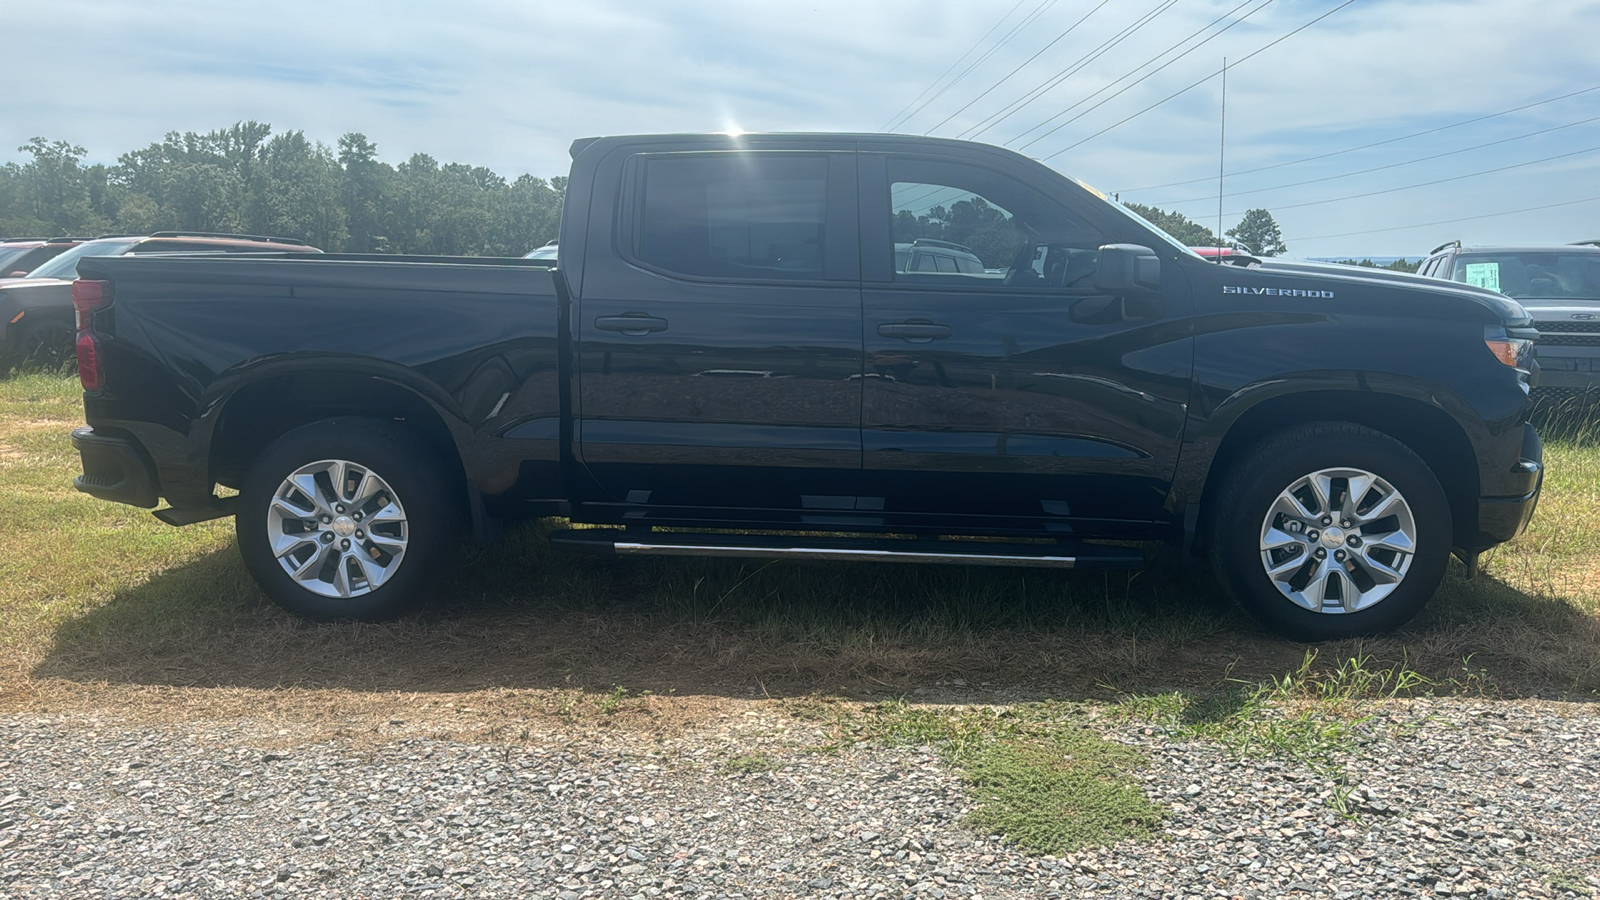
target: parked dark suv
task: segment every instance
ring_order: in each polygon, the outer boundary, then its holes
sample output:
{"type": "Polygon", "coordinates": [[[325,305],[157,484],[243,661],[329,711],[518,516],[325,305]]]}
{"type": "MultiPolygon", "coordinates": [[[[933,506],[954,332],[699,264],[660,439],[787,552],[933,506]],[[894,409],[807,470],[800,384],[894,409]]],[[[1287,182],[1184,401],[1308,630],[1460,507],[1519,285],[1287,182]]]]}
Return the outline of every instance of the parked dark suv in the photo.
{"type": "Polygon", "coordinates": [[[1463,246],[1457,240],[1436,248],[1419,268],[1419,274],[1492,289],[1518,300],[1531,316],[1540,334],[1534,351],[1541,369],[1534,395],[1549,401],[1584,395],[1600,399],[1600,247],[1593,241],[1564,245],[1524,246],[1463,246]]]}
{"type": "Polygon", "coordinates": [[[235,234],[170,232],[159,232],[149,235],[108,236],[80,242],[29,272],[27,277],[0,280],[0,371],[29,363],[48,368],[57,368],[71,360],[76,329],[70,287],[80,260],[88,257],[182,253],[221,254],[244,253],[321,253],[318,249],[294,239],[235,234]]]}

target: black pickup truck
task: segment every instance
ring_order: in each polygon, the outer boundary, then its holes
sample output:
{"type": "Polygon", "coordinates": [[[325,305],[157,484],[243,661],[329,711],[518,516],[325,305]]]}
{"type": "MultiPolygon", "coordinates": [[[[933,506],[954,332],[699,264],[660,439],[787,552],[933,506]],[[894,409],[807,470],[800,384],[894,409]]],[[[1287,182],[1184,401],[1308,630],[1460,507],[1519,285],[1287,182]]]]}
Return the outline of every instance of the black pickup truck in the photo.
{"type": "Polygon", "coordinates": [[[955,141],[875,135],[673,135],[576,141],[556,261],[365,256],[83,259],[74,289],[87,425],[72,435],[83,461],[80,491],[148,508],[174,526],[234,513],[241,554],[264,590],[283,606],[310,618],[383,619],[418,603],[463,536],[511,516],[554,515],[597,526],[554,534],[559,546],[596,552],[1083,567],[1140,565],[1139,543],[1163,539],[1210,560],[1226,589],[1272,628],[1306,640],[1390,630],[1413,616],[1438,586],[1452,548],[1466,560],[1522,531],[1533,512],[1542,478],[1541,442],[1526,418],[1535,332],[1518,304],[1491,291],[1388,273],[1251,260],[1205,261],[1098,194],[1040,164],[999,148],[955,141]],[[906,246],[958,248],[913,268],[906,246]]]}

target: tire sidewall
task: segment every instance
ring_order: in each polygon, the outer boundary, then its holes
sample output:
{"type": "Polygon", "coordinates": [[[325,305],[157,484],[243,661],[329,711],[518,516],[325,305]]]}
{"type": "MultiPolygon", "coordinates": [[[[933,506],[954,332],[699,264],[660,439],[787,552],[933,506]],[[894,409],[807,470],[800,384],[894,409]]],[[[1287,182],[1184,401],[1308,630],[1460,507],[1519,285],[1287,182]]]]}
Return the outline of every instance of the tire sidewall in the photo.
{"type": "Polygon", "coordinates": [[[381,621],[403,615],[424,600],[447,560],[457,534],[444,486],[441,466],[424,443],[388,421],[373,419],[328,419],[297,428],[275,441],[254,462],[242,485],[235,525],[241,555],[258,584],[276,603],[299,616],[320,621],[350,620],[381,621]],[[352,598],[325,597],[304,589],[284,571],[271,549],[267,517],[269,505],[286,476],[303,466],[324,459],[340,459],[364,465],[388,483],[406,512],[407,547],[396,572],[379,588],[352,598]]]}
{"type": "Polygon", "coordinates": [[[1328,436],[1301,435],[1302,441],[1269,442],[1245,459],[1226,481],[1224,499],[1212,526],[1212,561],[1218,577],[1248,611],[1272,629],[1301,641],[1317,641],[1375,634],[1398,628],[1417,614],[1437,589],[1445,570],[1452,541],[1452,526],[1447,499],[1435,476],[1419,458],[1401,443],[1376,432],[1361,429],[1328,436]],[[1357,468],[1378,475],[1398,490],[1410,507],[1417,530],[1417,546],[1403,581],[1387,597],[1365,610],[1345,615],[1308,611],[1281,594],[1265,572],[1259,549],[1260,533],[1267,511],[1285,489],[1307,474],[1330,468],[1357,468]]]}

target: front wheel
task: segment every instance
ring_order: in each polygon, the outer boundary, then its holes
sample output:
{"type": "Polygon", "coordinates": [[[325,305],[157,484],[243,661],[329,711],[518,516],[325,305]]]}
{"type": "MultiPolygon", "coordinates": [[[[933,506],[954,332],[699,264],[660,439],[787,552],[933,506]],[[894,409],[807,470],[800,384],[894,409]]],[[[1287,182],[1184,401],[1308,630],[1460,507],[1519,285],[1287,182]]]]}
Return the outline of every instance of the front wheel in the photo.
{"type": "Polygon", "coordinates": [[[1385,632],[1399,627],[1418,613],[1442,581],[1452,540],[1448,500],[1431,470],[1410,449],[1386,435],[1358,425],[1337,422],[1302,425],[1272,437],[1242,457],[1223,482],[1213,512],[1210,545],[1212,563],[1218,579],[1254,615],[1271,628],[1298,640],[1318,641],[1385,632]]]}
{"type": "Polygon", "coordinates": [[[241,553],[254,578],[274,601],[295,614],[311,619],[379,621],[399,616],[421,602],[459,533],[440,464],[431,453],[417,453],[423,443],[394,424],[379,420],[325,420],[293,430],[269,446],[253,465],[241,489],[235,526],[241,553]]]}

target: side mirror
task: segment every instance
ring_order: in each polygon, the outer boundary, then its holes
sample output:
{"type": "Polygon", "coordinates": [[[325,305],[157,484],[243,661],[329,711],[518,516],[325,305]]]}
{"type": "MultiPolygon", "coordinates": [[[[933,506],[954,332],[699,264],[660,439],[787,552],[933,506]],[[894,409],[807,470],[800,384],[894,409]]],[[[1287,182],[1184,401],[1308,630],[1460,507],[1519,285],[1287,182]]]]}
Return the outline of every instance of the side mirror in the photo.
{"type": "Polygon", "coordinates": [[[1109,244],[1099,247],[1099,260],[1095,285],[1098,290],[1113,292],[1129,292],[1141,289],[1157,289],[1160,285],[1161,265],[1159,259],[1149,247],[1132,244],[1109,244]]]}

